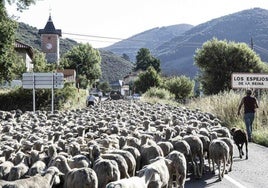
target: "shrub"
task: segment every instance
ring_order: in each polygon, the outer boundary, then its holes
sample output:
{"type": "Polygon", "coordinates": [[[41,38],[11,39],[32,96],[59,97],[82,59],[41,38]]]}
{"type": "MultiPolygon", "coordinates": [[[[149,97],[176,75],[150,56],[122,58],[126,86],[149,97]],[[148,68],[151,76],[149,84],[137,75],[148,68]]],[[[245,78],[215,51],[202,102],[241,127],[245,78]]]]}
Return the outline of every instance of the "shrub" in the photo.
{"type": "MultiPolygon", "coordinates": [[[[8,91],[10,92],[5,92],[0,94],[0,110],[4,110],[7,111],[19,109],[23,111],[32,111],[33,109],[33,91],[30,89],[17,88],[15,89],[8,91]]],[[[55,89],[54,92],[54,109],[58,109],[59,110],[63,108],[68,104],[66,103],[76,104],[77,102],[78,101],[72,102],[78,98],[79,93],[78,93],[76,88],[71,84],[65,84],[65,87],[62,89],[55,89]]],[[[51,109],[51,105],[52,95],[51,89],[37,89],[39,90],[35,90],[35,100],[36,110],[49,110],[51,109]]],[[[83,95],[85,95],[85,92],[83,92],[83,95]]],[[[85,103],[84,100],[83,103],[85,103]]]]}
{"type": "Polygon", "coordinates": [[[145,97],[152,98],[156,97],[157,98],[167,100],[174,100],[175,97],[174,94],[171,93],[167,90],[162,88],[152,87],[144,94],[145,97]]]}

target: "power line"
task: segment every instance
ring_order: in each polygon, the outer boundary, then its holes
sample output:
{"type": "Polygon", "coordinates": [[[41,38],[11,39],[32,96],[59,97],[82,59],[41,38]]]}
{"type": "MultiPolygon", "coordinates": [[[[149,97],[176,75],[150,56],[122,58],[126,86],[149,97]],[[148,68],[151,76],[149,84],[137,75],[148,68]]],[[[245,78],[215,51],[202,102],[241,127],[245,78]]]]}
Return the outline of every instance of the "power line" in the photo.
{"type": "MultiPolygon", "coordinates": [[[[123,40],[127,40],[129,42],[144,42],[142,43],[149,42],[159,42],[159,40],[149,40],[135,39],[131,39],[131,37],[126,39],[125,38],[113,37],[103,36],[97,35],[83,34],[75,33],[71,33],[65,32],[67,33],[63,33],[63,34],[71,36],[76,36],[74,37],[69,37],[72,39],[81,41],[85,41],[89,42],[89,41],[93,42],[110,43],[118,42],[123,40]],[[93,38],[98,38],[96,39],[91,39],[93,38]],[[83,37],[84,38],[79,38],[79,37],[83,37]],[[103,40],[103,39],[107,39],[108,40],[103,40]]],[[[183,41],[179,43],[170,43],[168,40],[161,45],[159,46],[166,47],[187,48],[195,48],[202,47],[203,43],[199,42],[185,42],[183,41]]],[[[259,51],[263,53],[268,55],[268,50],[262,47],[255,44],[254,43],[254,48],[259,51]]],[[[253,41],[251,41],[251,47],[253,47],[253,41]]]]}

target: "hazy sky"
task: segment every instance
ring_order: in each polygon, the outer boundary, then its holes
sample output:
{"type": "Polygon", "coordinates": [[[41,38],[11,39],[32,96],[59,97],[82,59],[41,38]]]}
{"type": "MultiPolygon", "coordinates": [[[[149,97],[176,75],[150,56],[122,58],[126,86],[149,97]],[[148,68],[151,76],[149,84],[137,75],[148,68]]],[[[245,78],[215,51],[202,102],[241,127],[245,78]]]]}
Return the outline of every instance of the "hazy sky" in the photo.
{"type": "Polygon", "coordinates": [[[243,10],[257,7],[261,8],[268,9],[268,0],[74,0],[39,0],[27,10],[20,13],[15,11],[15,7],[8,7],[9,13],[18,16],[18,21],[26,23],[39,29],[43,29],[48,19],[50,12],[56,29],[61,29],[63,34],[63,38],[67,37],[76,40],[90,43],[95,48],[107,46],[119,41],[111,38],[125,39],[141,32],[157,27],[167,26],[184,23],[195,25],[226,15],[243,10]],[[85,35],[86,36],[72,35],[67,35],[66,33],[85,35]]]}

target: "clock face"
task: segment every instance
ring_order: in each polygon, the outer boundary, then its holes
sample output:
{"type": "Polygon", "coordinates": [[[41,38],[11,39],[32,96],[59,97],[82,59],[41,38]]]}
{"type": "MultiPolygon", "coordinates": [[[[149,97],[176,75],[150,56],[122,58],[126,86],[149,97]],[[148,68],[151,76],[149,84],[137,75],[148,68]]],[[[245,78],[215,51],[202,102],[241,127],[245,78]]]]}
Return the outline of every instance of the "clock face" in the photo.
{"type": "Polygon", "coordinates": [[[47,49],[51,49],[52,48],[52,44],[51,43],[47,43],[46,46],[47,49]]]}

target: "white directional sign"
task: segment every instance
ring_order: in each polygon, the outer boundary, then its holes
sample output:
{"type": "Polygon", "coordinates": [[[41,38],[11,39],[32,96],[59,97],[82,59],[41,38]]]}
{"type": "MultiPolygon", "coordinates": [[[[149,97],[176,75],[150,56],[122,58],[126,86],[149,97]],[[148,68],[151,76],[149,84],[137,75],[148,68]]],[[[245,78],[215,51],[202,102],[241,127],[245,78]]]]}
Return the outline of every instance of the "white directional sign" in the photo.
{"type": "Polygon", "coordinates": [[[34,89],[32,88],[39,89],[48,89],[55,88],[59,89],[64,87],[64,77],[63,73],[23,73],[22,85],[24,89],[34,89]]]}
{"type": "Polygon", "coordinates": [[[250,88],[263,89],[268,88],[268,74],[256,73],[233,73],[232,76],[231,80],[232,82],[232,88],[250,88]]]}

